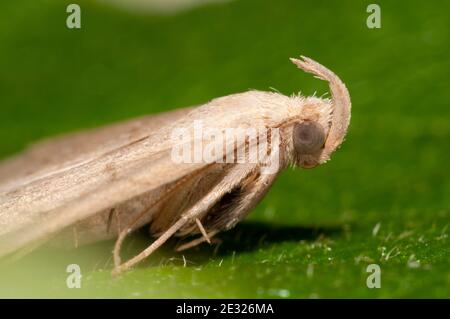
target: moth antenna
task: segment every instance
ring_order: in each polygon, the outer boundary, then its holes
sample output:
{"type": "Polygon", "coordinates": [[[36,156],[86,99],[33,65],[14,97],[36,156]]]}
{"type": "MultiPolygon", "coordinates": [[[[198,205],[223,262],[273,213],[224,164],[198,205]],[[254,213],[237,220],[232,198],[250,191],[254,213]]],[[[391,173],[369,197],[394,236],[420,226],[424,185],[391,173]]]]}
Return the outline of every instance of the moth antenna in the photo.
{"type": "Polygon", "coordinates": [[[313,74],[318,78],[329,82],[329,85],[332,97],[333,111],[333,119],[329,134],[324,147],[327,148],[329,154],[336,150],[342,142],[344,138],[348,128],[350,120],[351,102],[349,93],[345,85],[338,76],[333,73],[333,72],[317,62],[307,57],[301,56],[301,59],[290,58],[290,60],[301,69],[306,72],[313,74]]]}

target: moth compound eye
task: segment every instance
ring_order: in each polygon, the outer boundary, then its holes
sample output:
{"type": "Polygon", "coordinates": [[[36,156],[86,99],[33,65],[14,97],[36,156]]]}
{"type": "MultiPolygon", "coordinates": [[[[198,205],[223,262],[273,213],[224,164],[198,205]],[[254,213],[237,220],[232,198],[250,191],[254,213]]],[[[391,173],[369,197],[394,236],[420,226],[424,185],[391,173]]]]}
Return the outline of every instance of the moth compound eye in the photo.
{"type": "Polygon", "coordinates": [[[325,135],[324,130],[321,125],[315,122],[306,121],[300,124],[295,124],[293,131],[293,142],[295,150],[299,154],[313,154],[319,151],[323,146],[325,142],[325,135]]]}

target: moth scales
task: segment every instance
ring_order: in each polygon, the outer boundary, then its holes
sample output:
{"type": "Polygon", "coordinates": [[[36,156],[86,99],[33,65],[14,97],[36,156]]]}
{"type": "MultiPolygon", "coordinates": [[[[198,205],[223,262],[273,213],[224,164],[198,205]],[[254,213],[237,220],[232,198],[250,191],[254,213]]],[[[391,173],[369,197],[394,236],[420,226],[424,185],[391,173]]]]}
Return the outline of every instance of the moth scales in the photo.
{"type": "Polygon", "coordinates": [[[107,239],[117,238],[114,250],[114,274],[118,274],[134,266],[150,255],[172,236],[199,236],[178,249],[185,249],[207,241],[220,232],[232,228],[249,213],[264,196],[280,172],[289,165],[310,168],[326,162],[343,141],[350,121],[351,102],[347,87],[333,72],[310,58],[290,59],[297,67],[329,83],[331,99],[297,95],[285,96],[277,92],[250,91],[217,98],[203,105],[149,116],[96,129],[51,139],[32,146],[24,152],[0,163],[0,257],[28,251],[46,242],[70,242],[75,246],[107,239]],[[173,132],[180,128],[194,133],[193,142],[205,148],[212,147],[225,153],[212,153],[212,160],[184,162],[174,161],[173,149],[182,145],[173,139],[173,132]],[[133,258],[122,263],[119,250],[127,235],[142,226],[148,226],[151,234],[156,238],[152,244],[133,258]],[[205,127],[214,128],[219,132],[225,132],[230,128],[250,129],[257,127],[257,135],[250,135],[240,141],[226,141],[202,135],[195,137],[195,123],[200,121],[205,127]],[[252,146],[261,147],[264,133],[266,137],[267,152],[260,152],[254,161],[223,161],[230,155],[243,154],[247,157],[252,146]],[[267,172],[267,167],[276,168],[267,172]]]}

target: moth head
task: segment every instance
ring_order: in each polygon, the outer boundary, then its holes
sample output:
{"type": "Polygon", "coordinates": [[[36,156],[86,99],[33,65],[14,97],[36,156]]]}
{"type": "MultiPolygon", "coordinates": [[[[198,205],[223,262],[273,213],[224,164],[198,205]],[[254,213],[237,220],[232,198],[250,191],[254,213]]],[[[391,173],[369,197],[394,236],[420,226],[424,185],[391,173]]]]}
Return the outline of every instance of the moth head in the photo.
{"type": "Polygon", "coordinates": [[[318,63],[306,57],[302,57],[302,59],[291,59],[291,61],[304,71],[310,73],[323,80],[328,81],[332,98],[331,101],[325,99],[313,98],[306,99],[305,109],[302,112],[302,119],[293,125],[292,134],[292,142],[295,154],[295,162],[300,166],[304,168],[311,168],[323,163],[330,159],[331,154],[341,145],[346,135],[350,119],[351,103],[349,93],[345,85],[334,73],[318,63]]]}

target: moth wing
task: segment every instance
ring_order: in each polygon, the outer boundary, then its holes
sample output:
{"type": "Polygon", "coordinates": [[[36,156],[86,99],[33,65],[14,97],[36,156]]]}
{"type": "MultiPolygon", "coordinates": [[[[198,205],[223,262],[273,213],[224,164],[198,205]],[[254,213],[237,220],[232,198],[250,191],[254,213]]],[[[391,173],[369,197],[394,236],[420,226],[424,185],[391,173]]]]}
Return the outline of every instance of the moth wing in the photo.
{"type": "Polygon", "coordinates": [[[64,172],[46,177],[9,192],[0,194],[0,256],[10,253],[30,244],[44,240],[57,233],[68,226],[85,219],[97,213],[140,195],[177,180],[203,167],[206,164],[174,164],[170,157],[170,149],[162,150],[154,154],[141,157],[135,160],[119,160],[119,156],[124,156],[124,152],[133,152],[133,145],[96,159],[96,163],[87,163],[70,169],[64,172]],[[124,166],[112,173],[108,171],[107,165],[113,162],[124,166]],[[105,168],[107,172],[101,173],[105,168]]]}
{"type": "MultiPolygon", "coordinates": [[[[7,188],[0,189],[0,256],[13,252],[25,246],[42,241],[70,225],[103,210],[174,181],[204,166],[204,163],[190,164],[176,164],[171,159],[170,123],[190,112],[189,108],[175,113],[164,114],[139,120],[141,124],[156,124],[142,138],[142,133],[124,138],[105,147],[103,142],[107,143],[110,139],[102,137],[109,132],[122,132],[124,128],[133,127],[134,123],[128,123],[122,126],[105,128],[90,132],[69,136],[67,140],[76,156],[78,146],[85,152],[74,159],[68,159],[62,164],[57,163],[58,145],[64,144],[66,140],[62,138],[36,146],[36,150],[52,149],[56,154],[53,165],[37,164],[38,171],[32,175],[24,176],[22,172],[16,173],[20,182],[10,183],[7,188]],[[94,143],[83,144],[84,139],[97,139],[94,143]]],[[[28,154],[16,158],[14,165],[24,169],[33,164],[28,154]],[[23,163],[23,167],[16,163],[23,163]]]]}
{"type": "Polygon", "coordinates": [[[160,128],[172,122],[177,120],[188,113],[193,108],[185,108],[157,114],[145,116],[127,121],[108,125],[103,127],[68,134],[57,137],[46,139],[31,145],[22,153],[2,161],[0,161],[0,190],[10,188],[16,185],[23,184],[44,175],[58,170],[62,170],[66,167],[75,165],[88,159],[93,158],[141,139],[152,134],[160,128]]]}
{"type": "MultiPolygon", "coordinates": [[[[57,159],[53,159],[50,168],[40,164],[38,172],[0,186],[0,256],[11,253],[21,248],[44,240],[73,224],[126,201],[187,176],[208,166],[206,162],[177,163],[172,160],[173,143],[171,136],[175,128],[184,127],[195,130],[196,120],[201,120],[205,127],[214,127],[222,132],[227,128],[275,127],[282,119],[286,119],[290,113],[289,105],[283,102],[289,98],[277,94],[252,91],[215,99],[204,105],[182,115],[170,125],[163,125],[152,131],[150,135],[134,139],[124,144],[118,142],[109,148],[103,149],[103,144],[88,148],[89,152],[76,156],[76,161],[70,159],[59,165],[57,159]]],[[[204,146],[212,140],[201,137],[201,142],[204,146]]],[[[227,139],[227,151],[229,146],[240,147],[227,139]]],[[[75,146],[73,154],[78,153],[75,146]]],[[[241,140],[241,146],[246,144],[241,140]]],[[[23,163],[30,163],[27,159],[23,163]]]]}

